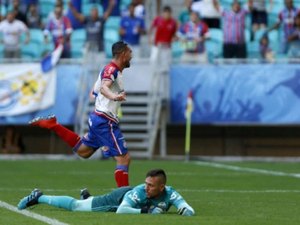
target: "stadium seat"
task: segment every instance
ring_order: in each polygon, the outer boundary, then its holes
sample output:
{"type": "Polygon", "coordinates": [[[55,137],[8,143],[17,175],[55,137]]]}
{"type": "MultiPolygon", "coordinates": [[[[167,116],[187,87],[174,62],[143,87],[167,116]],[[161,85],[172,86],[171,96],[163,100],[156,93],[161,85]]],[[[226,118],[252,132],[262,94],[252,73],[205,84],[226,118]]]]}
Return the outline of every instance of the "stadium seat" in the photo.
{"type": "Polygon", "coordinates": [[[217,41],[213,39],[209,39],[205,41],[205,47],[207,54],[209,62],[213,62],[214,59],[222,57],[223,53],[223,43],[219,41],[217,41]]]}
{"type": "Polygon", "coordinates": [[[131,3],[131,0],[121,0],[121,6],[120,4],[121,11],[123,11],[127,9],[129,4],[131,3]]]}
{"type": "Polygon", "coordinates": [[[245,38],[246,43],[250,42],[250,30],[248,29],[246,29],[244,30],[245,38]]]}
{"type": "Polygon", "coordinates": [[[41,57],[40,45],[39,45],[35,43],[31,42],[27,44],[22,44],[21,49],[21,54],[22,58],[38,59],[42,58],[41,57]]]}
{"type": "Polygon", "coordinates": [[[105,54],[107,58],[112,58],[112,54],[111,49],[114,42],[110,40],[106,40],[104,44],[104,48],[105,54]]]}
{"type": "Polygon", "coordinates": [[[222,29],[214,28],[210,28],[209,31],[210,39],[223,43],[223,33],[222,29]]]}
{"type": "Polygon", "coordinates": [[[180,41],[177,41],[173,42],[171,47],[172,51],[172,57],[175,58],[180,58],[184,52],[184,50],[182,46],[182,43],[180,41]]]}
{"type": "Polygon", "coordinates": [[[205,41],[205,46],[209,62],[213,62],[213,59],[217,58],[222,57],[223,47],[223,33],[222,29],[215,28],[211,28],[210,30],[209,28],[209,39],[205,41]]]}
{"type": "Polygon", "coordinates": [[[1,7],[0,10],[1,8],[0,12],[1,16],[5,17],[3,16],[5,16],[7,12],[6,8],[4,4],[1,4],[0,7],[1,7]]]}
{"type": "Polygon", "coordinates": [[[84,29],[77,29],[73,31],[71,35],[71,44],[75,43],[76,42],[85,42],[86,40],[86,30],[84,29]]]}
{"type": "Polygon", "coordinates": [[[90,14],[91,9],[95,7],[98,9],[98,13],[99,15],[103,15],[103,9],[101,5],[100,4],[88,3],[86,4],[82,4],[82,14],[86,16],[89,16],[90,14]]]}
{"type": "Polygon", "coordinates": [[[42,17],[43,18],[47,18],[49,13],[54,10],[55,6],[55,1],[49,0],[40,0],[39,3],[40,10],[42,17]]]}
{"type": "Polygon", "coordinates": [[[110,40],[115,42],[120,40],[119,31],[114,29],[105,29],[104,32],[104,40],[110,40]]]}
{"type": "Polygon", "coordinates": [[[278,14],[274,13],[270,12],[272,13],[268,13],[268,24],[269,26],[273,26],[278,20],[278,14]]]}
{"type": "Polygon", "coordinates": [[[4,47],[2,43],[0,46],[0,58],[3,58],[4,56],[4,47]]]}
{"type": "Polygon", "coordinates": [[[30,29],[30,42],[33,42],[38,44],[41,45],[44,43],[44,36],[42,30],[38,29],[30,29]]]}
{"type": "Polygon", "coordinates": [[[77,41],[78,42],[71,43],[71,57],[74,58],[82,58],[83,56],[85,42],[81,42],[77,41]]]}
{"type": "Polygon", "coordinates": [[[220,3],[223,9],[227,9],[225,10],[231,9],[232,0],[221,0],[220,3]]]}
{"type": "Polygon", "coordinates": [[[105,29],[114,29],[118,30],[120,26],[120,22],[121,18],[117,16],[112,16],[108,18],[105,24],[105,29]]]}
{"type": "Polygon", "coordinates": [[[269,42],[270,46],[271,47],[273,51],[280,51],[280,46],[279,31],[277,30],[272,30],[272,31],[268,33],[269,42]]]}
{"type": "Polygon", "coordinates": [[[110,58],[112,57],[111,51],[111,47],[113,43],[120,40],[120,38],[118,30],[114,29],[105,29],[104,32],[104,49],[107,57],[110,58]]]}
{"type": "Polygon", "coordinates": [[[251,15],[249,14],[247,14],[245,18],[245,28],[251,30],[252,29],[251,26],[252,28],[251,23],[251,15]]]}
{"type": "Polygon", "coordinates": [[[248,45],[246,46],[247,48],[247,52],[248,58],[260,58],[260,51],[259,42],[257,41],[251,41],[253,42],[249,42],[245,45],[248,45]]]}
{"type": "Polygon", "coordinates": [[[282,11],[285,7],[284,1],[280,0],[275,1],[277,0],[273,1],[273,7],[271,13],[273,13],[277,15],[278,15],[280,11],[282,11]]]}
{"type": "Polygon", "coordinates": [[[259,43],[260,40],[266,32],[266,29],[260,29],[255,32],[254,41],[258,41],[259,43]]]}

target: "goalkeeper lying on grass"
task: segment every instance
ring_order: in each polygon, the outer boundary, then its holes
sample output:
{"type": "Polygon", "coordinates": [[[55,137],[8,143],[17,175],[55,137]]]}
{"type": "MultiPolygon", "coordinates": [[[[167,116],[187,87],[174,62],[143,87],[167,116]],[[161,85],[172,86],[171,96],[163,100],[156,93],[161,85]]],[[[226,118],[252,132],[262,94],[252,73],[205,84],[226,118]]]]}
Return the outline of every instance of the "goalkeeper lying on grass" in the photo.
{"type": "Polygon", "coordinates": [[[29,196],[27,196],[20,200],[18,207],[20,210],[38,204],[47,204],[56,207],[72,211],[90,211],[113,212],[127,214],[138,214],[142,213],[159,214],[167,212],[172,205],[176,207],[178,214],[186,216],[194,215],[194,211],[192,207],[187,204],[180,194],[171,187],[166,185],[166,175],[164,171],[160,169],[152,170],[147,173],[145,183],[134,187],[121,187],[105,195],[97,196],[91,196],[85,188],[81,193],[81,201],[68,196],[58,196],[44,195],[39,189],[34,189],[29,196]]]}

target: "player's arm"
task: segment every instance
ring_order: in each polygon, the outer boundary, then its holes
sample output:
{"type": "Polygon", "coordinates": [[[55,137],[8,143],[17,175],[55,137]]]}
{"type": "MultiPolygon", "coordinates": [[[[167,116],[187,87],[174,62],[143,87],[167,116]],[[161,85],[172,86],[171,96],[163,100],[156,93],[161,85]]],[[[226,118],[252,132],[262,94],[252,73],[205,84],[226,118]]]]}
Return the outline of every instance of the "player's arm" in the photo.
{"type": "Polygon", "coordinates": [[[143,211],[145,211],[138,207],[138,204],[141,200],[140,195],[139,197],[138,191],[133,189],[132,191],[128,192],[127,192],[122,201],[116,212],[116,213],[121,214],[136,214],[147,213],[143,211]]]}
{"type": "Polygon", "coordinates": [[[103,15],[103,19],[106,20],[110,15],[114,8],[116,4],[116,1],[114,0],[109,0],[109,4],[107,10],[105,11],[103,15]]]}
{"type": "Polygon", "coordinates": [[[178,192],[174,191],[173,191],[170,198],[171,204],[174,205],[177,210],[177,212],[179,215],[188,216],[193,216],[195,214],[194,210],[183,198],[178,192]]]}
{"type": "Polygon", "coordinates": [[[163,210],[161,208],[157,207],[151,209],[146,205],[143,207],[141,207],[142,198],[144,197],[140,196],[138,191],[137,190],[133,190],[129,192],[124,196],[123,200],[117,210],[116,213],[121,214],[143,214],[141,213],[150,214],[158,214],[163,213],[163,210]]]}
{"type": "Polygon", "coordinates": [[[113,83],[113,81],[108,79],[103,79],[101,82],[101,84],[100,91],[102,95],[111,100],[118,101],[125,101],[126,99],[126,93],[124,91],[120,93],[115,93],[111,91],[111,87],[113,83]]]}
{"type": "Polygon", "coordinates": [[[142,210],[143,209],[133,208],[131,204],[126,201],[123,201],[119,207],[118,208],[116,212],[116,213],[121,214],[139,214],[143,213],[142,210]]]}
{"type": "Polygon", "coordinates": [[[69,4],[69,8],[74,16],[80,23],[84,23],[85,21],[85,16],[77,11],[77,10],[74,6],[71,1],[67,4],[69,4]]]}
{"type": "Polygon", "coordinates": [[[158,207],[154,207],[153,209],[149,209],[148,207],[145,207],[141,209],[139,208],[135,208],[129,203],[125,201],[124,200],[118,208],[116,213],[121,214],[162,214],[163,212],[163,210],[162,209],[158,207]]]}

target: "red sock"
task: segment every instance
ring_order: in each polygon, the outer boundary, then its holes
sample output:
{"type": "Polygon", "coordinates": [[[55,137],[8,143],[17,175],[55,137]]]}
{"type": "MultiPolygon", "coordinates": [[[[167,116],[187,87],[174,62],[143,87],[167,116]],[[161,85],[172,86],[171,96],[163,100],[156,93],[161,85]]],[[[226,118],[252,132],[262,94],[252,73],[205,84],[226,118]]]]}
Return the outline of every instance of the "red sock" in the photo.
{"type": "Polygon", "coordinates": [[[116,170],[115,173],[115,179],[118,187],[127,186],[129,186],[128,176],[128,172],[127,172],[120,170],[116,170]]]}
{"type": "Polygon", "coordinates": [[[70,130],[60,124],[58,124],[53,127],[53,128],[50,129],[52,130],[65,142],[71,147],[74,148],[78,142],[79,142],[80,138],[77,134],[70,130]]]}
{"type": "Polygon", "coordinates": [[[122,180],[122,186],[129,186],[129,179],[128,172],[123,171],[122,180]]]}

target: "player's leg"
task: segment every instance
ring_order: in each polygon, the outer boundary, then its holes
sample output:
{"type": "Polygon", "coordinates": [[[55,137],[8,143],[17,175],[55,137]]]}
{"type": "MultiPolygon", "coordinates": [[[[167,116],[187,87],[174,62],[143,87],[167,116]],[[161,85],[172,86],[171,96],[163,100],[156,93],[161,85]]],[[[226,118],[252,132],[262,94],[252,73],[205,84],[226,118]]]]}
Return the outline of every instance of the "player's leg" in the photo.
{"type": "Polygon", "coordinates": [[[54,207],[61,208],[71,211],[92,211],[92,205],[93,197],[89,198],[85,200],[78,200],[68,196],[63,196],[43,195],[43,194],[40,190],[36,189],[34,189],[29,195],[20,200],[19,204],[18,205],[18,209],[24,209],[31,206],[38,204],[46,204],[54,207]]]}
{"type": "Polygon", "coordinates": [[[45,118],[43,117],[38,117],[34,119],[29,122],[32,126],[37,126],[54,131],[60,138],[72,148],[75,153],[84,158],[88,158],[95,152],[94,148],[89,146],[82,142],[82,140],[79,135],[58,123],[56,117],[53,115],[45,118]]]}
{"type": "Polygon", "coordinates": [[[115,170],[115,179],[118,187],[125,186],[129,186],[128,177],[128,169],[130,162],[130,157],[127,149],[125,140],[123,136],[117,123],[110,120],[106,119],[104,124],[99,128],[97,133],[98,137],[101,143],[102,148],[101,148],[104,158],[114,157],[117,163],[115,170]]]}
{"type": "Polygon", "coordinates": [[[129,153],[127,153],[124,155],[116,156],[114,157],[116,161],[115,175],[115,179],[118,187],[127,186],[129,186],[129,177],[128,173],[130,161],[130,157],[129,153]]]}

